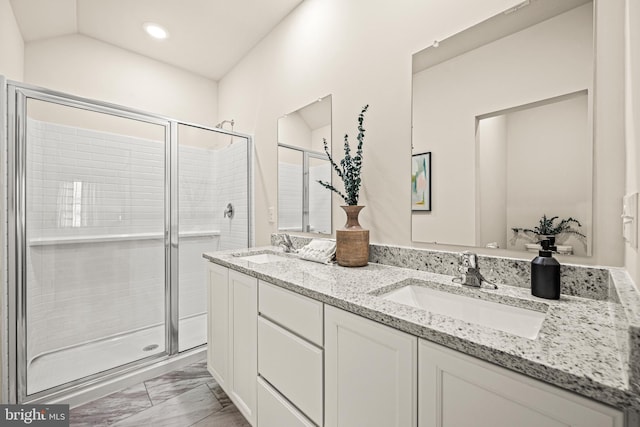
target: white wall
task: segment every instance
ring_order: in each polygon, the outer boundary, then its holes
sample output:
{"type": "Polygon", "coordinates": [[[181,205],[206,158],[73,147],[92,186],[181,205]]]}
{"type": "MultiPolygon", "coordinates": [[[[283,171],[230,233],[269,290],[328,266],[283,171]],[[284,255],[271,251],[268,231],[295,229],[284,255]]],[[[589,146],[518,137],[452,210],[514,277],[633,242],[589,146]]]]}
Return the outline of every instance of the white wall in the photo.
{"type": "Polygon", "coordinates": [[[479,246],[485,246],[489,243],[496,242],[499,248],[507,248],[507,212],[505,208],[507,204],[507,132],[506,117],[502,115],[479,121],[477,133],[478,153],[478,167],[479,175],[477,184],[478,190],[478,199],[476,204],[479,208],[477,214],[477,219],[479,235],[476,241],[479,246]]]}
{"type": "Polygon", "coordinates": [[[191,122],[213,126],[217,123],[217,86],[216,82],[186,71],[81,35],[76,34],[27,43],[25,49],[25,82],[43,87],[76,95],[114,103],[191,122]]]}
{"type": "MultiPolygon", "coordinates": [[[[626,194],[640,191],[640,2],[636,0],[625,0],[626,15],[625,34],[625,83],[626,87],[625,112],[625,131],[627,167],[626,182],[626,194]]],[[[625,243],[625,266],[633,278],[636,284],[640,283],[640,251],[625,243]]]]}
{"type": "Polygon", "coordinates": [[[311,135],[311,145],[310,150],[323,153],[324,151],[324,144],[323,139],[327,139],[326,140],[330,148],[331,146],[331,124],[312,130],[311,135]]]}
{"type": "Polygon", "coordinates": [[[597,25],[595,39],[596,61],[593,108],[594,122],[593,126],[594,144],[594,196],[593,225],[594,229],[593,244],[593,257],[574,262],[591,262],[602,265],[622,265],[624,261],[624,247],[621,230],[621,206],[625,183],[624,104],[624,0],[595,1],[595,20],[597,25]]]}
{"type": "Polygon", "coordinates": [[[9,0],[0,0],[0,74],[11,80],[22,81],[24,74],[24,43],[19,29],[9,0]]]}
{"type": "MultiPolygon", "coordinates": [[[[4,79],[22,81],[24,76],[24,43],[14,16],[12,8],[9,0],[0,0],[0,77],[0,83],[3,87],[0,91],[0,176],[5,177],[6,123],[6,99],[4,95],[4,79]]],[[[6,180],[2,179],[0,186],[0,283],[4,283],[6,273],[5,252],[5,190],[6,180]]],[[[0,383],[6,384],[7,360],[5,356],[8,344],[5,336],[0,343],[0,383]]],[[[5,307],[6,288],[0,284],[0,307],[5,307]]],[[[0,310],[0,331],[5,331],[4,326],[7,314],[6,310],[0,310]]],[[[6,402],[6,388],[2,387],[0,394],[0,401],[6,402]]]]}
{"type": "MultiPolygon", "coordinates": [[[[442,39],[515,4],[517,0],[489,0],[481,2],[470,0],[448,1],[444,0],[404,2],[400,5],[394,2],[373,2],[365,0],[306,0],[263,40],[230,72],[219,83],[219,100],[220,116],[232,116],[237,119],[238,129],[255,135],[257,156],[256,171],[256,241],[258,245],[269,243],[269,234],[276,231],[276,225],[268,222],[267,208],[277,206],[277,173],[276,124],[279,117],[320,96],[332,93],[332,151],[338,159],[342,157],[342,136],[347,132],[353,145],[357,132],[357,116],[362,106],[371,104],[364,123],[365,130],[363,184],[360,203],[367,206],[360,215],[361,223],[371,230],[371,241],[410,245],[411,80],[411,55],[438,39],[442,39]]],[[[340,227],[345,221],[340,198],[333,196],[333,225],[340,227]]]]}
{"type": "Polygon", "coordinates": [[[306,149],[311,149],[311,130],[300,114],[296,111],[278,119],[278,142],[289,145],[300,147],[306,149]]]}
{"type": "Polygon", "coordinates": [[[581,90],[592,89],[593,69],[592,27],[593,17],[590,3],[422,71],[414,75],[413,144],[415,153],[429,151],[433,152],[432,201],[432,213],[413,215],[413,241],[432,241],[475,246],[475,194],[476,164],[475,135],[476,117],[581,90]]]}

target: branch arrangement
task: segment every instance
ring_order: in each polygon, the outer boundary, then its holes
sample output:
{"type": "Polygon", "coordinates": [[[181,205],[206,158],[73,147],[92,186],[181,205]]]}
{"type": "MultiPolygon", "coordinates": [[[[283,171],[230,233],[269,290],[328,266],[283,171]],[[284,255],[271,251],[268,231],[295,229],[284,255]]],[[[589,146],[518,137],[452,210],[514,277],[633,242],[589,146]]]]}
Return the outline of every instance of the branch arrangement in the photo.
{"type": "Polygon", "coordinates": [[[581,227],[581,223],[577,220],[571,217],[562,220],[555,226],[554,221],[560,217],[556,216],[547,218],[545,213],[539,221],[539,225],[532,229],[524,228],[511,228],[514,233],[522,232],[531,233],[541,236],[563,234],[561,233],[573,234],[585,238],[585,235],[572,227],[574,223],[577,227],[581,227]]]}
{"type": "Polygon", "coordinates": [[[358,142],[355,156],[351,156],[351,148],[349,143],[347,133],[344,137],[344,151],[345,155],[338,166],[330,154],[327,141],[323,137],[324,150],[327,155],[330,162],[337,174],[343,182],[344,186],[344,193],[335,188],[332,184],[320,180],[316,181],[324,187],[338,194],[344,200],[347,205],[357,205],[361,183],[361,174],[363,154],[362,152],[365,129],[363,128],[364,114],[370,105],[365,105],[362,109],[358,117],[358,131],[357,140],[358,142]]]}

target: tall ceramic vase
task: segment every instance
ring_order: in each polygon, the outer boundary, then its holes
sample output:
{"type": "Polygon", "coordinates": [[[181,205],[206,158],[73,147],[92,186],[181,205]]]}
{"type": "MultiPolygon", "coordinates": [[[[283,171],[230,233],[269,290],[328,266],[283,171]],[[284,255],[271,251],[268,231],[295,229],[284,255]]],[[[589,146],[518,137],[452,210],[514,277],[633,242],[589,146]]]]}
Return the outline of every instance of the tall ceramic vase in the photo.
{"type": "Polygon", "coordinates": [[[347,267],[360,267],[368,264],[369,254],[369,231],[362,228],[358,221],[358,216],[364,206],[347,205],[349,206],[341,206],[345,211],[347,215],[347,221],[345,225],[342,229],[336,231],[336,260],[339,265],[347,267]]]}

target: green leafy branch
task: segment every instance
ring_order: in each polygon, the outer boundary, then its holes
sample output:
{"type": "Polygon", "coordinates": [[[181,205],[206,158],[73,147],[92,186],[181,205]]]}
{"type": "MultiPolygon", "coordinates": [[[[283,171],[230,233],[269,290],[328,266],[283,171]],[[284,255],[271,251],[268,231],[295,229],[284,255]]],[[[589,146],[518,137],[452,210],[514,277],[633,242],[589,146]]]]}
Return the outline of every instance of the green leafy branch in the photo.
{"type": "Polygon", "coordinates": [[[349,143],[347,133],[344,137],[344,158],[340,160],[339,165],[335,162],[330,153],[327,141],[323,137],[324,150],[331,164],[339,177],[343,181],[344,189],[344,193],[337,189],[330,183],[319,180],[317,182],[326,188],[336,193],[344,200],[347,205],[357,205],[361,183],[361,175],[363,155],[363,146],[365,130],[363,126],[364,118],[364,114],[368,109],[369,105],[365,105],[362,109],[358,117],[358,131],[357,140],[358,142],[355,156],[351,156],[351,148],[349,143]]]}
{"type": "Polygon", "coordinates": [[[564,233],[569,234],[573,234],[585,238],[587,237],[578,230],[574,229],[572,225],[574,224],[578,227],[582,226],[579,221],[571,217],[561,220],[557,225],[553,223],[560,217],[556,216],[547,218],[545,213],[539,221],[539,225],[532,229],[524,228],[511,228],[514,233],[522,232],[531,233],[541,236],[546,236],[553,235],[553,236],[564,233]]]}

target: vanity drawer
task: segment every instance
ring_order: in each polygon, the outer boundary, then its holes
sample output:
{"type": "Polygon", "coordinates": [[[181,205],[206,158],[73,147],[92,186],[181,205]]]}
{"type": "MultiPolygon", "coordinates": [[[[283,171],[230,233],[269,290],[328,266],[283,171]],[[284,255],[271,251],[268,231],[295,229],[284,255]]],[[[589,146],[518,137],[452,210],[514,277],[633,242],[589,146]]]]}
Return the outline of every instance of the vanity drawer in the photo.
{"type": "Polygon", "coordinates": [[[259,310],[260,314],[321,347],[323,346],[323,303],[281,288],[262,281],[259,282],[259,310]]]}
{"type": "Polygon", "coordinates": [[[316,424],[322,425],[323,407],[323,350],[317,347],[264,318],[258,317],[258,373],[276,389],[316,424]]]}
{"type": "Polygon", "coordinates": [[[261,378],[258,376],[258,394],[257,398],[258,406],[257,414],[258,426],[263,427],[279,427],[283,426],[292,427],[315,427],[313,423],[311,422],[274,389],[261,378]]]}

